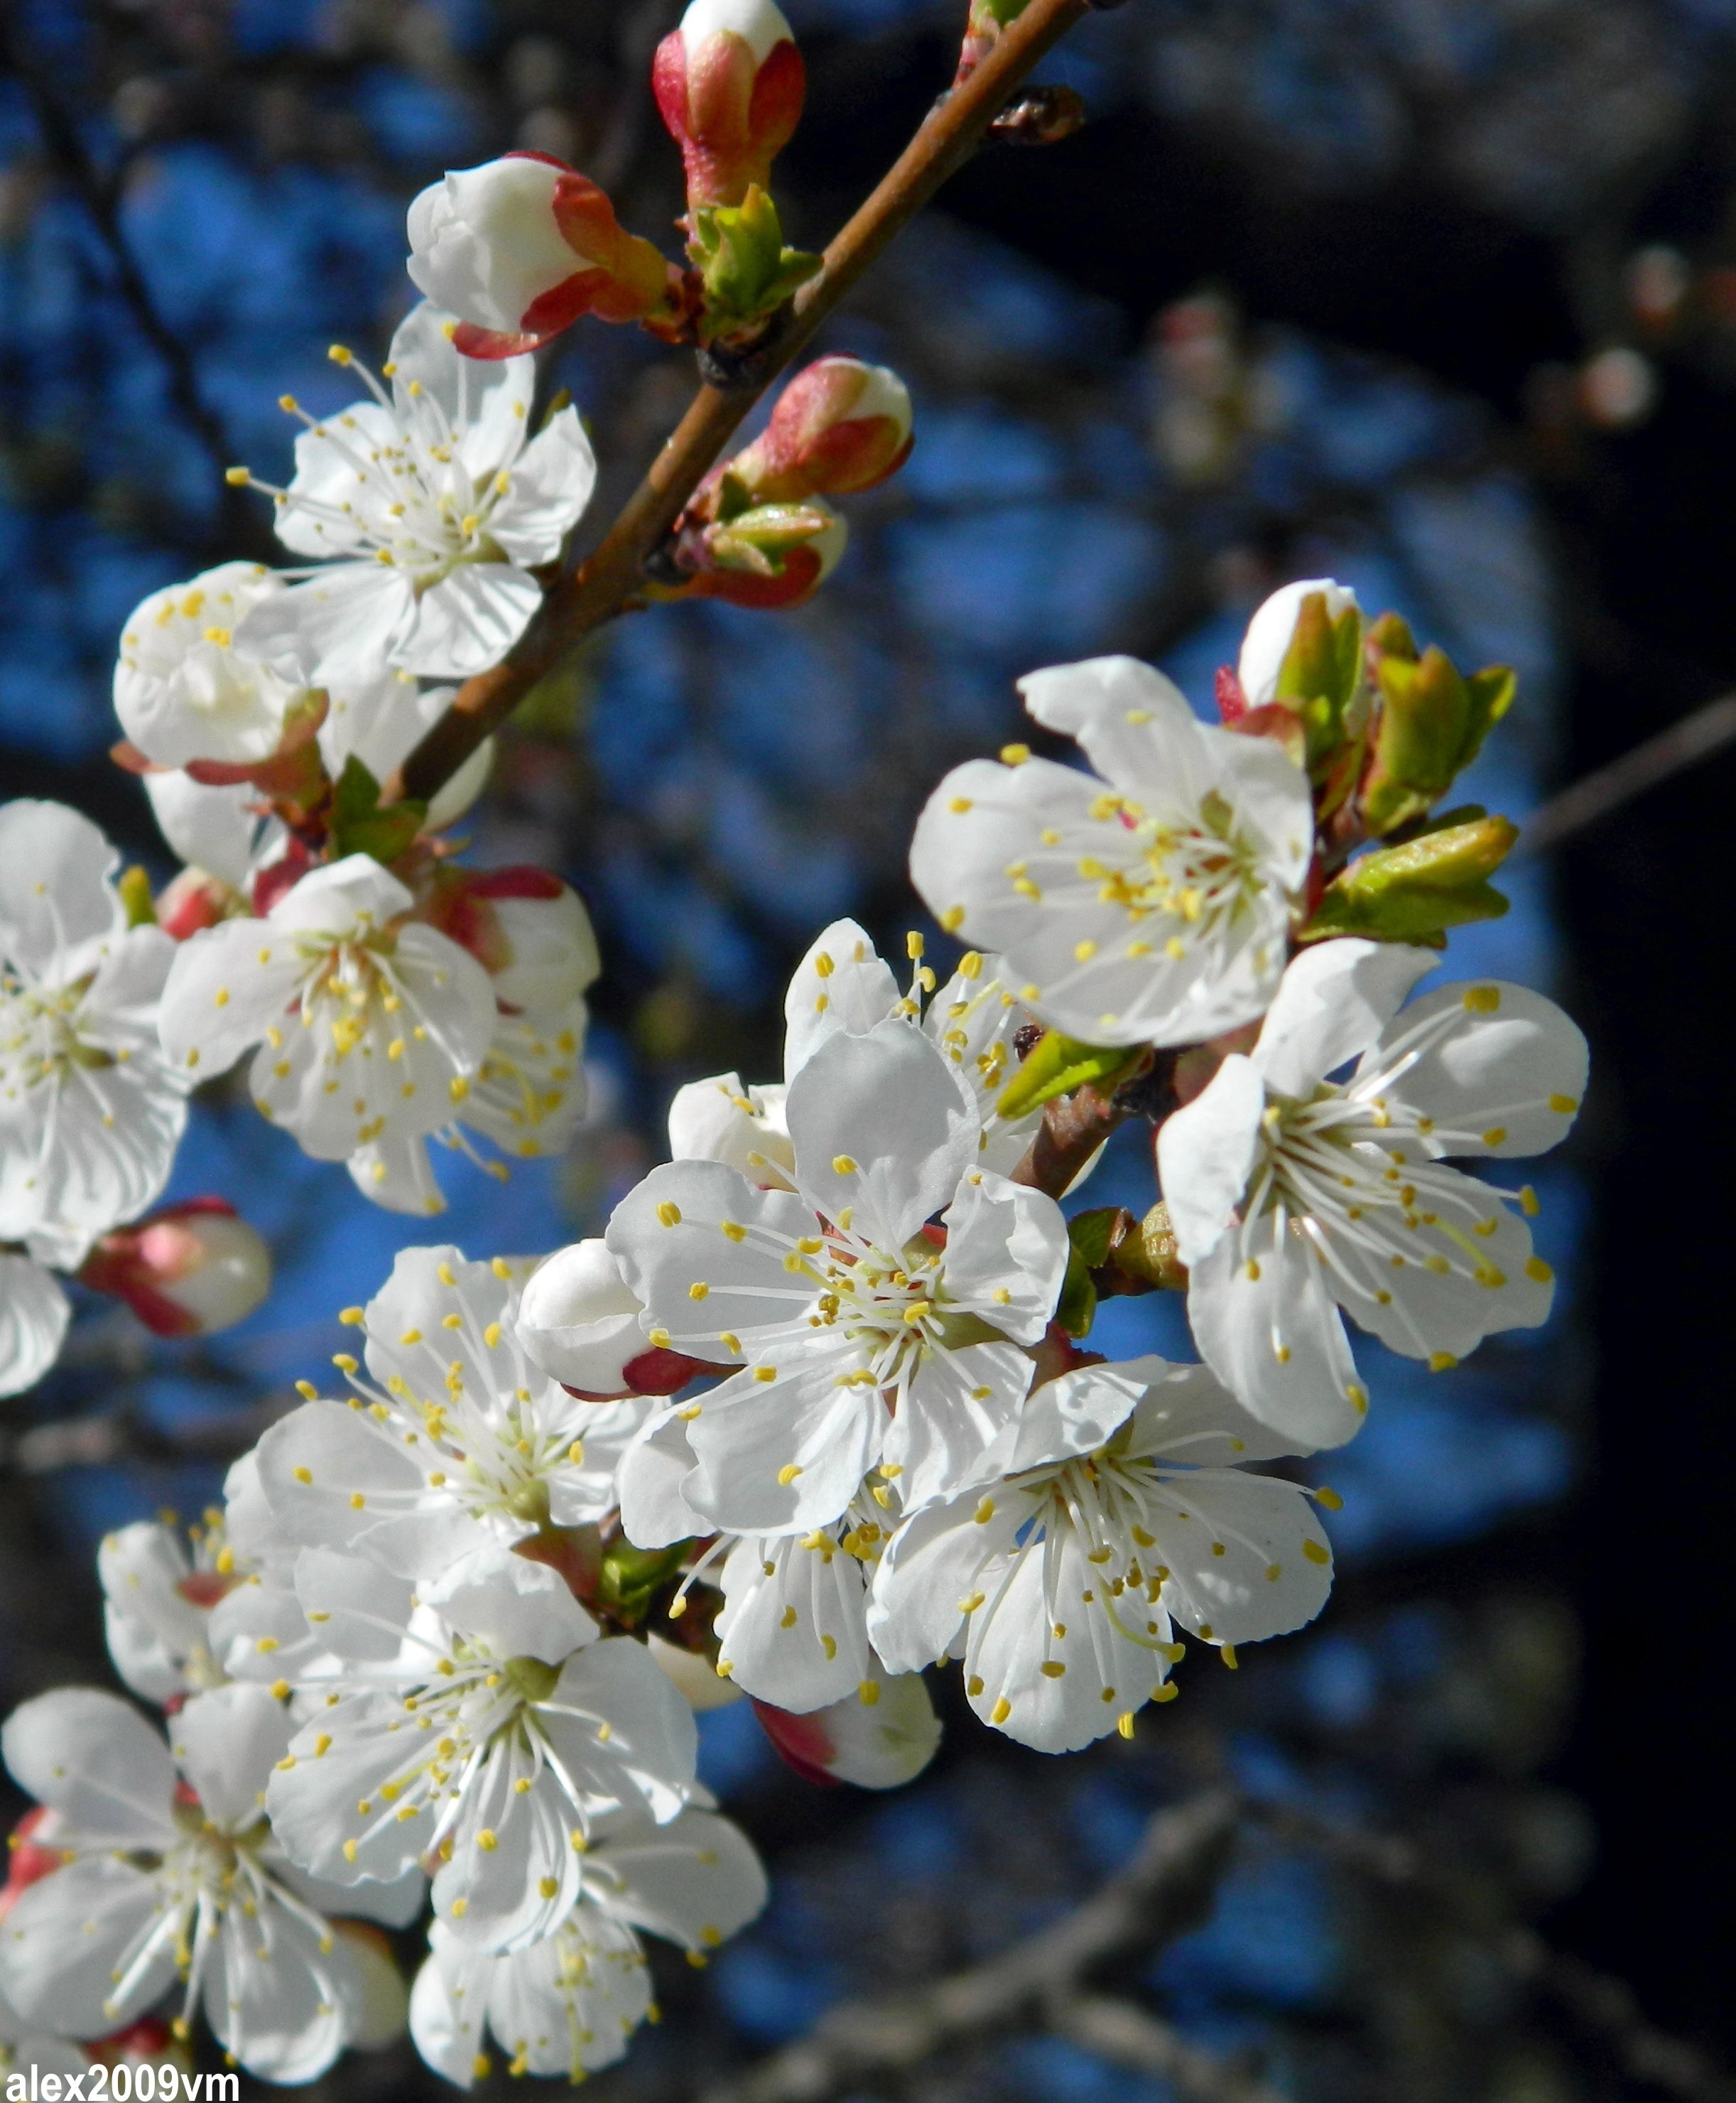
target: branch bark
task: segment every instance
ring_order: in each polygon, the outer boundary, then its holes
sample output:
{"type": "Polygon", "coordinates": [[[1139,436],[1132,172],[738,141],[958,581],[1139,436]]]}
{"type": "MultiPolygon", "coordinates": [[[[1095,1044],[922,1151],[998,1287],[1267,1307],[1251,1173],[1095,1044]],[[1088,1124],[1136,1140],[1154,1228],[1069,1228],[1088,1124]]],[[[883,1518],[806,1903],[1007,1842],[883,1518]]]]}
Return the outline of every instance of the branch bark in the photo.
{"type": "Polygon", "coordinates": [[[1109,1996],[1086,1995],[1058,2003],[1050,2012],[1050,2029],[1093,2055],[1126,2070],[1165,2080],[1188,2103],[1286,2103],[1281,2093],[1235,2058],[1223,2057],[1188,2043],[1168,2022],[1134,2003],[1109,1996]]]}
{"type": "MultiPolygon", "coordinates": [[[[869,2080],[906,2074],[948,2047],[1046,2025],[1050,2008],[1063,2002],[1092,1968],[1120,1954],[1159,1949],[1193,1926],[1205,1914],[1229,1856],[1241,1810],[1234,1794],[1216,1789],[1156,1815],[1131,1865],[1054,1925],[987,1961],[909,1996],[875,2003],[851,2003],[830,2011],[808,2035],[705,2092],[701,2103],[825,2103],[869,2080]]],[[[1268,2103],[1259,2091],[1198,2091],[1206,2103],[1268,2103]]]]}
{"type": "Polygon", "coordinates": [[[1736,694],[1727,694],[1693,711],[1654,736],[1630,749],[1615,760],[1575,781],[1543,805],[1524,827],[1515,859],[1547,853],[1651,788],[1736,742],[1736,694]]]}
{"type": "Polygon", "coordinates": [[[644,562],[664,539],[766,386],[798,354],[864,272],[948,178],[970,157],[1019,85],[1048,50],[1087,11],[1090,0],[1032,0],[969,79],[935,106],[886,176],[825,251],[823,269],[797,295],[788,327],[765,351],[754,385],[724,389],[703,385],[676,429],[598,546],[572,575],[553,585],[526,637],[499,666],[469,681],[384,789],[382,801],[431,798],[539,680],[588,634],[621,612],[642,584],[644,562]]]}

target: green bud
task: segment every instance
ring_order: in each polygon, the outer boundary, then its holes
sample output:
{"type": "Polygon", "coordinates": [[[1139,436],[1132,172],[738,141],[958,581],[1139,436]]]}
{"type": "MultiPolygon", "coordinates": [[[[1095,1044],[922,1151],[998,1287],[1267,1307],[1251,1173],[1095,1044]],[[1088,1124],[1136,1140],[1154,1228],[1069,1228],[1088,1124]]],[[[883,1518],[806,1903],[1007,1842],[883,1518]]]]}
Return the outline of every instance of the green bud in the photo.
{"type": "Polygon", "coordinates": [[[1065,1275],[1054,1317],[1065,1333],[1077,1340],[1088,1335],[1094,1319],[1098,1296],[1090,1269],[1077,1247],[1071,1247],[1065,1275]]]}
{"type": "Polygon", "coordinates": [[[680,1572],[693,1544],[684,1541],[661,1549],[641,1550],[621,1538],[609,1545],[602,1558],[597,1597],[617,1621],[630,1627],[645,1616],[657,1591],[680,1572]]]}
{"type": "Polygon", "coordinates": [[[704,330],[707,340],[741,334],[769,317],[821,268],[821,257],[785,247],[775,203],[761,186],[753,185],[739,206],[703,207],[695,212],[690,253],[701,277],[704,296],[704,330]]]}
{"type": "Polygon", "coordinates": [[[1419,658],[1393,651],[1381,657],[1377,674],[1381,700],[1370,767],[1362,790],[1362,812],[1369,829],[1377,835],[1388,834],[1424,815],[1477,754],[1489,729],[1506,714],[1514,697],[1515,675],[1508,667],[1490,667],[1464,678],[1440,649],[1432,647],[1419,658]]]}
{"type": "Polygon", "coordinates": [[[1438,944],[1449,927],[1504,915],[1508,902],[1486,880],[1506,857],[1517,837],[1517,829],[1506,818],[1494,815],[1436,829],[1401,846],[1377,849],[1352,861],[1330,885],[1301,938],[1308,940],[1352,934],[1384,940],[1438,944]]]}
{"type": "Polygon", "coordinates": [[[1363,619],[1356,606],[1349,604],[1334,620],[1329,613],[1326,594],[1309,592],[1301,602],[1290,645],[1279,671],[1274,699],[1299,718],[1304,729],[1308,763],[1312,771],[1328,760],[1346,739],[1361,731],[1367,703],[1361,693],[1363,663],[1363,619]]]}
{"type": "Polygon", "coordinates": [[[999,1116],[1009,1119],[1017,1118],[1086,1083],[1114,1083],[1148,1056],[1144,1047],[1099,1047],[1074,1040],[1051,1030],[1045,1033],[1002,1093],[997,1105],[999,1116]]]}
{"type": "Polygon", "coordinates": [[[812,504],[781,503],[760,505],[739,512],[707,531],[704,545],[717,567],[768,577],[780,574],[784,557],[833,529],[837,516],[826,508],[812,504]]]}
{"type": "Polygon", "coordinates": [[[135,865],[126,869],[117,883],[117,891],[124,911],[128,928],[158,924],[148,872],[140,865],[135,865]]]}
{"type": "Polygon", "coordinates": [[[351,754],[334,789],[330,821],[335,859],[362,851],[382,864],[388,864],[408,850],[426,819],[427,804],[409,798],[383,810],[380,807],[380,785],[361,759],[351,754]]]}

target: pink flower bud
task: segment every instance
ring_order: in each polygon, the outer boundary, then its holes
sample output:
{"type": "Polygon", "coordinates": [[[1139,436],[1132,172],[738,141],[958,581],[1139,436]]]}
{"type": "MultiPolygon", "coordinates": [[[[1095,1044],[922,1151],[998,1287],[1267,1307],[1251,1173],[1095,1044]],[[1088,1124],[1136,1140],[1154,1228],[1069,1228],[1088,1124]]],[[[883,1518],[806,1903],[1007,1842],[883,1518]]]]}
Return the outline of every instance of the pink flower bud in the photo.
{"type": "Polygon", "coordinates": [[[243,903],[232,887],[201,869],[189,868],[182,870],[167,886],[156,904],[157,923],[176,941],[182,941],[225,918],[243,903]]]}
{"type": "Polygon", "coordinates": [[[47,1807],[38,1805],[24,1814],[9,1836],[7,1872],[3,1886],[0,1886],[0,1919],[3,1919],[28,1887],[62,1867],[65,1859],[61,1849],[33,1838],[53,1814],[47,1807]]]}
{"type": "Polygon", "coordinates": [[[741,519],[701,527],[681,537],[678,558],[692,571],[680,595],[714,598],[758,610],[777,610],[797,605],[809,598],[837,565],[847,542],[847,522],[815,497],[797,509],[812,515],[797,545],[781,547],[771,559],[756,561],[752,543],[745,540],[741,519]]]}
{"type": "Polygon", "coordinates": [[[682,149],[690,210],[741,204],[751,186],[767,187],[771,162],[792,135],[799,120],[805,94],[805,69],[786,19],[771,0],[692,0],[678,28],[659,44],[654,63],[652,86],[664,124],[682,149]]]}
{"type": "Polygon", "coordinates": [[[757,504],[798,500],[814,495],[835,497],[868,489],[890,477],[905,462],[913,443],[912,407],[908,389],[894,371],[841,355],[822,358],[801,372],[784,389],[761,436],[730,463],[726,470],[744,485],[757,504]]]}
{"type": "Polygon", "coordinates": [[[754,1699],[755,1713],[781,1757],[805,1779],[827,1785],[845,1782],[877,1790],[900,1786],[926,1768],[939,1745],[941,1729],[920,1674],[886,1676],[877,1671],[856,1695],[808,1714],[794,1714],[754,1699]]]}
{"type": "Polygon", "coordinates": [[[630,1395],[673,1394],[699,1374],[719,1370],[716,1366],[649,1343],[640,1320],[641,1305],[621,1276],[614,1257],[601,1239],[588,1239],[556,1252],[535,1271],[522,1296],[517,1322],[518,1339],[532,1362],[582,1398],[605,1400],[630,1395]]]}
{"type": "Polygon", "coordinates": [[[610,322],[673,322],[682,308],[681,278],[652,244],[620,229],[609,198],[594,182],[561,162],[540,154],[513,153],[470,170],[451,172],[414,199],[408,214],[409,276],[426,296],[460,318],[452,340],[458,350],[473,358],[499,358],[534,350],[587,313],[610,322]]]}
{"type": "Polygon", "coordinates": [[[175,1336],[213,1333],[239,1323],[263,1301],[272,1282],[270,1254],[260,1235],[221,1199],[207,1196],[169,1207],[133,1225],[100,1236],[78,1275],[85,1286],[126,1299],[144,1324],[158,1336],[175,1336]]]}

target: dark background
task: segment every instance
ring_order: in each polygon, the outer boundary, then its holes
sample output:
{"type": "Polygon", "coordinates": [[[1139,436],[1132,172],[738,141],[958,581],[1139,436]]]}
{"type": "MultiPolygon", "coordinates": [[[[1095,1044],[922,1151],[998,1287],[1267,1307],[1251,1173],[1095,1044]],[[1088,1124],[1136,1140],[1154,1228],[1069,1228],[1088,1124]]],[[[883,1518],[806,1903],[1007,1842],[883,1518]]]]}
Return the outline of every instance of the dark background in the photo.
{"type": "MultiPolygon", "coordinates": [[[[853,549],[814,607],[779,617],[687,607],[634,617],[534,696],[503,746],[477,856],[548,860],[586,889],[604,939],[590,1122],[571,1159],[496,1188],[455,1172],[450,1232],[473,1253],[550,1246],[596,1224],[655,1152],[668,1092],[697,1073],[776,1074],[781,976],[826,918],[854,911],[888,945],[917,919],[901,866],[912,815],[945,765],[1014,734],[1013,676],[1036,665],[1121,647],[1164,661],[1201,705],[1258,598],[1290,576],[1332,572],[1471,662],[1518,662],[1522,698],[1475,785],[1514,815],[1717,695],[1734,671],[1736,7],[1699,0],[1135,0],[1092,21],[1043,70],[1084,94],[1093,122],[1059,148],[985,153],[875,274],[827,340],[897,364],[917,396],[918,448],[905,475],[852,508],[853,549]]],[[[1736,769],[1725,754],[1632,803],[1512,879],[1512,918],[1454,941],[1459,965],[1549,985],[1592,1035],[1594,1088],[1570,1157],[1539,1178],[1564,1306],[1543,1336],[1491,1346],[1447,1389],[1372,1352],[1377,1414],[1329,1477],[1346,1493],[1338,1595],[1318,1629],[1227,1678],[1190,1660],[1187,1700],[1090,1756],[1045,1763],[955,1714],[935,1772],[896,1799],[806,1793],[768,1761],[739,1709],[707,1727],[712,1775],[772,1859],[772,1914],[703,1979],[670,1973],[670,2019],[604,2092],[652,2096],[795,2032],[841,1994],[889,1989],[992,1946],[1113,1866],[1152,1803],[1225,1762],[1256,1792],[1415,1835],[1464,1881],[1463,1918],[1379,1898],[1304,1853],[1252,1845],[1212,1924],[1133,1983],[1203,2043],[1259,2047],[1298,2096],[1528,2102],[1644,2092],[1490,1969],[1482,1928],[1519,1918],[1632,1982],[1658,2021],[1728,2047],[1733,1841],[1719,1655],[1730,1608],[1729,802],[1736,769]]],[[[167,876],[136,786],[108,765],[107,682],[120,623],[144,591],[238,553],[272,557],[257,501],[220,482],[232,457],[275,479],[288,456],[274,398],[346,398],[322,353],[334,336],[375,359],[403,306],[402,208],[422,183],[516,143],[571,157],[609,185],[627,222],[670,246],[678,174],[643,85],[648,51],[678,11],[651,0],[42,1],[7,7],[0,145],[0,741],[4,794],[62,796],[167,876]]],[[[90,1309],[60,1373],[1,1433],[0,1667],[9,1698],[104,1670],[88,1552],[105,1525],[212,1495],[222,1465],[328,1349],[331,1313],[421,1229],[375,1213],[221,1094],[202,1104],[175,1189],[227,1189],[274,1235],[282,1289],[220,1349],[145,1349],[121,1318],[90,1309]]],[[[911,0],[815,0],[791,9],[810,67],[808,116],[778,170],[787,225],[817,246],[871,184],[950,75],[961,9],[911,0]]],[[[684,361],[602,327],[574,332],[548,360],[591,421],[605,476],[593,531],[681,411],[684,361]]],[[[925,2096],[1161,2097],[1049,2039],[994,2047],[923,2077],[925,2096]]],[[[1103,1348],[1185,1347],[1173,1306],[1121,1305],[1103,1348]]],[[[1139,1203],[1142,1163],[1127,1140],[1091,1195],[1139,1203]]],[[[350,2085],[434,2084],[388,2055],[350,2085]]]]}

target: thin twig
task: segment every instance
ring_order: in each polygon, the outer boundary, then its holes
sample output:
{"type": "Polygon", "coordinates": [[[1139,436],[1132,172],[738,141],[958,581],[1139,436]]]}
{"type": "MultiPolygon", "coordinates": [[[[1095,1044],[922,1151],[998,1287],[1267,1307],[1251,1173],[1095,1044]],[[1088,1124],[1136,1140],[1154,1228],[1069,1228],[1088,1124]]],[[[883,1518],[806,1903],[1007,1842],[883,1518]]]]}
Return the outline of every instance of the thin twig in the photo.
{"type": "MultiPolygon", "coordinates": [[[[1208,1910],[1230,1853],[1239,1815],[1238,1801],[1228,1790],[1214,1790],[1155,1816],[1131,1865],[1052,1926],[983,1963],[908,1996],[876,2003],[850,2003],[829,2012],[808,2035],[705,2092],[703,2103],[823,2103],[872,2080],[906,2074],[944,2049],[1044,2025],[1050,2004],[1066,1997],[1094,1967],[1120,1954],[1160,1948],[1197,1923],[1208,1910]]],[[[1246,2092],[1237,2103],[1255,2103],[1246,2092]]]]}
{"type": "MultiPolygon", "coordinates": [[[[1612,2050],[1623,2074],[1689,2103],[1736,2103],[1736,2083],[1699,2047],[1663,2031],[1649,2021],[1628,1984],[1550,1945],[1532,1929],[1514,1925],[1493,1937],[1490,1946],[1517,1981],[1555,2001],[1587,2033],[1612,2050]]],[[[1432,1865],[1413,1842],[1402,1837],[1348,1828],[1293,1807],[1254,1804],[1249,1813],[1278,1837],[1317,1848],[1340,1864],[1375,1883],[1425,1895],[1451,1913],[1464,1914],[1463,1899],[1450,1876],[1432,1865]]],[[[1470,1932],[1483,1933],[1480,1923],[1467,1921],[1470,1932]]]]}
{"type": "Polygon", "coordinates": [[[1168,2022],[1134,2003],[1114,1997],[1089,1995],[1064,1999],[1050,2005],[1048,2025],[1056,2034],[1109,2063],[1166,2081],[1188,2103],[1285,2103],[1277,2091],[1235,2058],[1225,2057],[1188,2043],[1168,2022]]]}
{"type": "Polygon", "coordinates": [[[118,288],[141,333],[156,351],[165,367],[171,398],[221,478],[232,456],[221,424],[202,401],[190,352],[164,319],[133,256],[119,221],[114,191],[90,156],[73,118],[64,109],[30,52],[15,6],[5,7],[5,57],[31,100],[49,154],[76,190],[109,255],[118,288]]]}
{"type": "Polygon", "coordinates": [[[553,587],[526,636],[501,665],[464,684],[451,706],[383,789],[383,801],[431,798],[537,682],[588,634],[619,613],[642,586],[644,562],[667,534],[766,386],[796,357],[868,268],[949,176],[969,158],[1028,70],[1088,10],[1089,0],[1032,0],[968,81],[935,106],[877,188],[827,247],[822,270],[797,295],[789,326],[765,353],[757,385],[723,390],[704,385],[597,548],[575,573],[553,587]]]}
{"type": "Polygon", "coordinates": [[[1525,825],[1514,860],[1548,852],[1649,789],[1736,741],[1736,692],[1717,698],[1577,781],[1544,803],[1525,825]]]}

